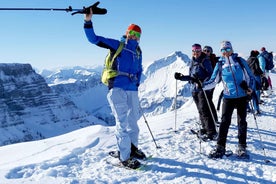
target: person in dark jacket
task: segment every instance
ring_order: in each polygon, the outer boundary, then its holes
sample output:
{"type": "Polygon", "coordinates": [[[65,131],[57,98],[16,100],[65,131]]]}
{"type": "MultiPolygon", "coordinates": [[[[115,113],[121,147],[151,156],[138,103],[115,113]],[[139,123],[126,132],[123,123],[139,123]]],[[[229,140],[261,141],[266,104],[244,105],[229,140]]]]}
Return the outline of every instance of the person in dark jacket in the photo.
{"type": "Polygon", "coordinates": [[[212,158],[222,158],[225,153],[226,142],[227,138],[228,131],[231,123],[231,120],[234,109],[237,109],[238,138],[239,142],[237,152],[238,156],[243,156],[247,155],[246,149],[247,143],[246,139],[247,137],[247,126],[246,117],[247,113],[246,110],[248,95],[250,95],[255,88],[255,84],[254,77],[252,73],[245,60],[239,57],[234,52],[230,41],[223,41],[221,44],[221,51],[222,55],[219,60],[215,67],[211,78],[203,83],[203,89],[205,90],[214,88],[216,84],[222,81],[224,86],[223,93],[223,97],[222,114],[217,141],[217,145],[215,149],[210,152],[209,157],[212,158]]]}
{"type": "MultiPolygon", "coordinates": [[[[201,87],[198,83],[192,82],[193,86],[192,96],[197,108],[202,127],[202,128],[199,132],[199,134],[203,140],[213,140],[216,138],[217,134],[216,128],[211,108],[209,106],[212,100],[212,91],[210,90],[203,91],[201,87]]],[[[192,45],[192,57],[189,70],[189,77],[193,78],[201,82],[202,83],[210,78],[211,75],[213,70],[211,63],[209,59],[206,55],[206,54],[202,52],[202,49],[200,44],[196,44],[192,45]]],[[[180,80],[184,76],[180,73],[175,73],[175,79],[180,80]]]]}
{"type": "MultiPolygon", "coordinates": [[[[140,112],[140,107],[138,95],[138,89],[142,72],[142,57],[139,45],[141,29],[138,25],[132,24],[127,28],[124,48],[116,59],[115,63],[116,65],[116,70],[120,73],[124,73],[124,75],[118,75],[111,80],[108,85],[109,91],[107,96],[111,109],[116,121],[116,135],[118,148],[119,150],[117,156],[121,162],[122,165],[134,169],[140,167],[140,162],[135,158],[143,159],[147,156],[140,150],[138,150],[138,142],[139,128],[137,124],[138,119],[141,117],[140,112]]],[[[84,30],[87,38],[91,43],[103,48],[113,51],[117,50],[120,44],[120,40],[112,39],[96,35],[94,31],[92,21],[91,21],[93,13],[92,9],[90,9],[90,13],[85,15],[84,30]]]]}
{"type": "Polygon", "coordinates": [[[206,46],[208,45],[204,46],[203,51],[209,58],[211,62],[213,69],[218,61],[219,57],[216,56],[213,52],[213,50],[211,46],[206,46]]]}
{"type": "Polygon", "coordinates": [[[260,67],[261,68],[263,72],[265,77],[267,78],[268,82],[268,83],[270,87],[265,90],[263,90],[263,93],[264,97],[269,97],[272,93],[272,84],[270,76],[270,70],[267,70],[265,69],[266,63],[267,62],[265,58],[267,58],[264,56],[268,55],[268,52],[265,47],[262,47],[260,50],[260,54],[258,56],[260,67]]]}
{"type": "MultiPolygon", "coordinates": [[[[250,54],[250,56],[247,60],[247,63],[253,74],[255,78],[256,85],[256,89],[252,94],[252,98],[254,109],[254,113],[257,115],[261,114],[259,106],[260,101],[260,97],[261,93],[260,94],[261,84],[261,76],[264,75],[264,74],[260,67],[258,58],[257,57],[259,54],[260,53],[256,50],[252,50],[250,54]]],[[[250,107],[249,108],[250,110],[250,107]]]]}
{"type": "MultiPolygon", "coordinates": [[[[213,68],[214,68],[216,64],[218,61],[218,57],[216,57],[216,56],[213,52],[213,50],[211,46],[204,46],[203,51],[210,60],[213,68]]],[[[216,110],[215,106],[213,102],[213,95],[215,88],[214,88],[210,90],[211,92],[211,97],[212,101],[211,99],[210,104],[212,111],[216,124],[219,124],[218,119],[217,111],[216,110]]]]}

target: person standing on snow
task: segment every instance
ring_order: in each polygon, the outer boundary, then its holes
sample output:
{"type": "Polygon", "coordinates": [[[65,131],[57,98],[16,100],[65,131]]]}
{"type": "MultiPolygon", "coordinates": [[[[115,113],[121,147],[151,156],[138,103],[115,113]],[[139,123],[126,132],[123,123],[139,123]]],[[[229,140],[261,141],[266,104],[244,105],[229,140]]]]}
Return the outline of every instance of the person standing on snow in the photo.
{"type": "MultiPolygon", "coordinates": [[[[202,126],[202,129],[198,132],[200,137],[204,140],[213,140],[215,139],[217,134],[214,120],[213,119],[211,110],[209,107],[208,103],[210,104],[212,100],[212,91],[210,90],[203,91],[201,87],[197,85],[197,83],[192,82],[194,86],[192,93],[193,99],[197,107],[197,108],[202,126]],[[206,93],[206,98],[205,96],[206,93]]],[[[202,52],[201,45],[199,44],[196,44],[192,45],[192,54],[193,54],[190,66],[189,72],[189,76],[195,78],[201,82],[203,82],[209,79],[212,73],[213,69],[210,61],[206,54],[202,52]]],[[[175,79],[180,80],[182,80],[182,74],[176,72],[175,75],[175,79]]]]}
{"type": "MultiPolygon", "coordinates": [[[[216,56],[213,52],[213,50],[211,46],[204,46],[203,51],[210,60],[213,68],[213,70],[215,66],[218,61],[218,57],[216,57],[216,56]]],[[[213,97],[214,89],[216,88],[214,88],[210,90],[211,92],[211,97],[212,101],[211,99],[210,104],[212,111],[216,124],[219,124],[218,119],[217,111],[216,110],[215,106],[213,102],[213,97]]]]}
{"type": "Polygon", "coordinates": [[[251,95],[253,89],[255,88],[254,77],[252,73],[245,60],[237,57],[239,56],[233,52],[232,46],[230,41],[223,41],[221,44],[221,51],[222,55],[216,65],[210,80],[203,83],[203,90],[215,88],[213,87],[222,80],[224,88],[221,123],[219,129],[216,148],[209,153],[209,158],[222,158],[225,153],[226,141],[229,128],[231,121],[232,115],[235,108],[237,109],[237,113],[238,135],[239,143],[237,153],[239,156],[243,156],[247,155],[246,151],[247,141],[246,143],[247,134],[246,109],[247,105],[248,95],[251,95]]]}
{"type": "MultiPolygon", "coordinates": [[[[254,108],[254,112],[253,113],[257,114],[255,115],[259,115],[261,114],[259,106],[260,101],[260,97],[261,81],[261,77],[263,74],[263,72],[259,65],[259,61],[257,57],[259,54],[260,53],[256,50],[252,50],[250,54],[250,56],[247,60],[248,65],[252,72],[255,78],[256,83],[256,89],[252,94],[252,99],[254,108]]],[[[251,108],[249,107],[248,107],[249,109],[251,108]]]]}
{"type": "MultiPolygon", "coordinates": [[[[124,73],[118,75],[110,80],[108,84],[109,91],[107,95],[107,98],[116,121],[116,135],[118,148],[119,150],[117,155],[122,165],[134,169],[140,167],[140,162],[136,159],[143,159],[147,156],[140,150],[138,150],[138,144],[139,128],[137,122],[140,117],[140,107],[138,95],[138,89],[142,72],[142,57],[139,45],[141,29],[138,25],[132,24],[127,29],[125,37],[124,35],[125,43],[124,48],[115,60],[116,68],[119,73],[124,73]]],[[[120,44],[120,40],[106,38],[95,34],[92,22],[93,11],[90,8],[90,13],[84,15],[85,22],[84,25],[84,30],[87,38],[91,43],[103,48],[113,51],[117,50],[120,44]]]]}
{"type": "Polygon", "coordinates": [[[268,80],[270,88],[271,89],[267,88],[269,89],[262,91],[264,92],[264,96],[267,97],[271,94],[272,86],[271,77],[270,79],[269,73],[270,71],[265,69],[266,63],[265,55],[269,54],[268,53],[265,47],[263,47],[259,50],[262,52],[258,55],[259,63],[259,64],[265,76],[268,80]]]}

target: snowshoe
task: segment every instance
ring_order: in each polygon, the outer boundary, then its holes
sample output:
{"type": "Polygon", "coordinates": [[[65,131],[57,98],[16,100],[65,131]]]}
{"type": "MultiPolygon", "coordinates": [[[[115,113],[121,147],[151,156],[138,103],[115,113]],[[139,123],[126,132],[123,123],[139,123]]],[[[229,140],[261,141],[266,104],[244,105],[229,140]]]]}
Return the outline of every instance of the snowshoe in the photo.
{"type": "Polygon", "coordinates": [[[199,137],[202,139],[202,140],[206,142],[207,141],[213,141],[217,140],[217,134],[216,133],[214,134],[205,134],[199,137]]]}
{"type": "Polygon", "coordinates": [[[236,157],[240,159],[249,159],[250,157],[246,150],[247,149],[243,147],[239,147],[236,154],[236,157]]]}
{"type": "Polygon", "coordinates": [[[140,167],[141,165],[141,164],[138,160],[131,158],[127,159],[129,160],[123,161],[121,162],[123,166],[131,169],[136,169],[140,167]]]}
{"type": "Polygon", "coordinates": [[[225,148],[221,146],[217,146],[214,150],[212,150],[208,156],[208,158],[222,158],[225,154],[225,148]]]}
{"type": "Polygon", "coordinates": [[[200,131],[196,131],[192,129],[191,128],[191,132],[196,135],[197,135],[198,138],[205,142],[212,140],[216,140],[217,138],[217,133],[211,134],[207,134],[205,130],[204,129],[198,130],[200,131]]]}
{"type": "Polygon", "coordinates": [[[111,151],[110,150],[109,155],[115,158],[119,158],[120,154],[120,152],[118,151],[111,151]]]}
{"type": "MultiPolygon", "coordinates": [[[[131,152],[130,157],[138,159],[145,160],[147,158],[145,154],[140,150],[137,149],[137,150],[131,152]]],[[[120,156],[120,152],[118,151],[110,151],[108,154],[113,157],[115,158],[119,158],[120,156]]]]}

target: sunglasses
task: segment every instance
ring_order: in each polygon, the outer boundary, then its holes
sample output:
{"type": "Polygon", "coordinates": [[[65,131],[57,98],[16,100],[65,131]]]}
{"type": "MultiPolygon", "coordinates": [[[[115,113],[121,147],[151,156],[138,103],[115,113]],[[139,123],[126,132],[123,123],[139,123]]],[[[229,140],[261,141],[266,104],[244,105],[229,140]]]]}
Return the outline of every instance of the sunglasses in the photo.
{"type": "Polygon", "coordinates": [[[127,33],[131,36],[134,36],[138,38],[140,38],[141,35],[142,34],[133,30],[131,30],[127,33]]]}
{"type": "Polygon", "coordinates": [[[204,52],[210,53],[212,51],[210,50],[205,49],[204,52]]]}
{"type": "Polygon", "coordinates": [[[192,50],[192,52],[199,53],[203,50],[200,49],[196,49],[192,50]]]}
{"type": "Polygon", "coordinates": [[[225,48],[221,49],[222,54],[223,53],[227,52],[231,52],[233,50],[230,48],[225,48]]]}

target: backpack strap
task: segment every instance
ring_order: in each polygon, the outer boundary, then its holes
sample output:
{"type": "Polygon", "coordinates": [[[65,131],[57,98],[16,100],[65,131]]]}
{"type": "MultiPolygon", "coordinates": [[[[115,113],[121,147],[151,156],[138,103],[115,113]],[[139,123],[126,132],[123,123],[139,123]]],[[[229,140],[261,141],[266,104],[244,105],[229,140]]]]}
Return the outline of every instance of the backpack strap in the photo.
{"type": "Polygon", "coordinates": [[[208,72],[206,68],[205,68],[203,64],[207,58],[205,57],[200,61],[202,62],[197,62],[197,63],[196,65],[194,61],[192,58],[192,63],[191,68],[196,67],[194,66],[199,66],[200,67],[206,72],[208,72]]]}
{"type": "MultiPolygon", "coordinates": [[[[123,49],[125,45],[125,44],[124,42],[120,42],[120,44],[118,48],[113,56],[113,57],[110,63],[112,67],[114,61],[119,54],[120,54],[123,49]]],[[[137,80],[137,76],[136,75],[125,72],[119,71],[117,69],[117,75],[121,75],[129,77],[130,79],[134,79],[137,80]]],[[[138,51],[138,48],[136,51],[138,56],[140,55],[141,51],[138,51]]]]}
{"type": "Polygon", "coordinates": [[[124,42],[120,42],[120,44],[118,48],[113,56],[113,58],[111,60],[111,66],[112,66],[114,61],[119,54],[120,54],[123,49],[124,45],[124,42]]]}

